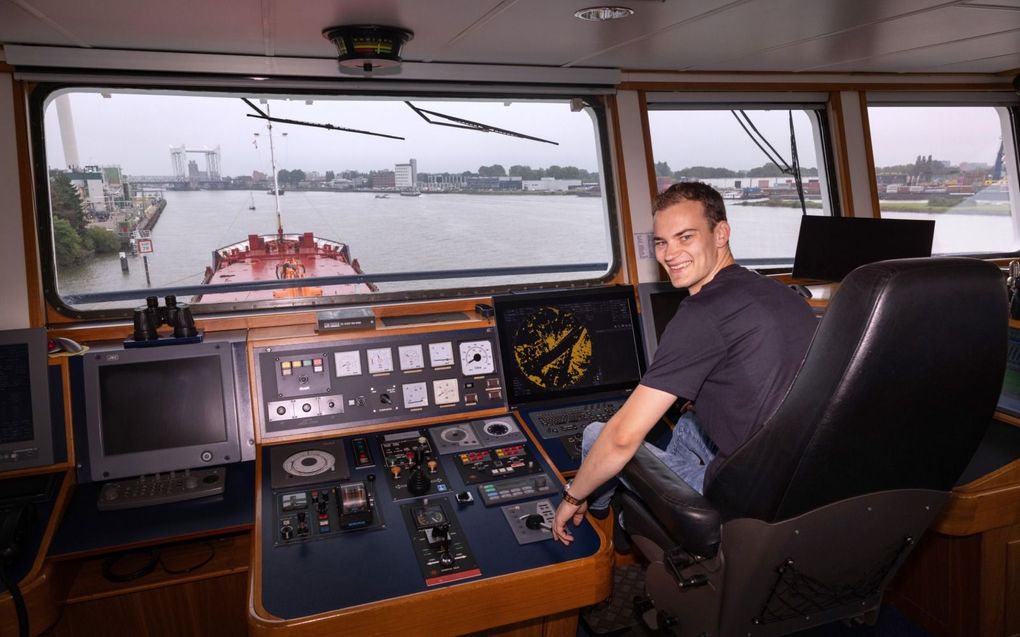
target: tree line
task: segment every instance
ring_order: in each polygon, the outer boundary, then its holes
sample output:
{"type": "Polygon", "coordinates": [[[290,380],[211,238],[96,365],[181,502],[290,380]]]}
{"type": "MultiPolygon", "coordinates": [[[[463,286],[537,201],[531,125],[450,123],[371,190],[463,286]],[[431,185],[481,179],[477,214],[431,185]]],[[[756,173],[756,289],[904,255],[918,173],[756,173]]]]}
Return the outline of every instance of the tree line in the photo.
{"type": "Polygon", "coordinates": [[[118,235],[100,226],[90,225],[84,211],[79,192],[71,183],[67,173],[55,171],[51,173],[50,186],[54,244],[57,263],[61,266],[73,265],[82,261],[97,253],[114,253],[120,250],[120,242],[118,235]]]}
{"type": "MultiPolygon", "coordinates": [[[[698,166],[692,166],[673,171],[666,161],[655,162],[655,171],[657,176],[667,176],[679,181],[687,179],[740,178],[770,178],[788,176],[775,162],[767,162],[761,166],[745,170],[734,170],[720,167],[698,166]]],[[[801,175],[807,177],[814,177],[818,175],[818,169],[801,167],[801,175]]]]}
{"type": "MultiPolygon", "coordinates": [[[[544,178],[565,179],[579,179],[583,181],[594,182],[599,181],[599,173],[572,166],[562,166],[554,165],[547,168],[535,168],[525,165],[514,165],[507,169],[501,164],[486,165],[480,166],[476,172],[464,171],[458,174],[465,176],[498,177],[520,177],[525,180],[536,180],[544,178]]],[[[278,180],[281,185],[297,185],[308,177],[305,172],[299,169],[292,170],[280,169],[278,173],[278,180]]],[[[370,178],[372,174],[353,170],[341,171],[338,175],[345,179],[354,179],[360,177],[370,178]]],[[[326,181],[332,181],[338,173],[331,170],[324,173],[326,181]]]]}

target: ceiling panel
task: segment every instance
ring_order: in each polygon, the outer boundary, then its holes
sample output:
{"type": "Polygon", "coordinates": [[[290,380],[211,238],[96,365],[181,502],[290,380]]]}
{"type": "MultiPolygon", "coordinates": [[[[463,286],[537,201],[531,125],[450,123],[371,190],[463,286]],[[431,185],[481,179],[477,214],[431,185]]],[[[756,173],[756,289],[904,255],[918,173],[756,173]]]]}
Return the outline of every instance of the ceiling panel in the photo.
{"type": "Polygon", "coordinates": [[[322,29],[339,24],[386,24],[411,29],[415,35],[404,51],[408,61],[617,68],[630,70],[777,71],[958,71],[1001,72],[1015,69],[1020,27],[1020,0],[740,0],[620,0],[636,12],[630,18],[604,23],[585,22],[572,17],[577,8],[593,4],[579,0],[573,4],[540,0],[343,0],[298,3],[293,0],[233,0],[229,2],[145,0],[0,0],[0,42],[158,51],[329,58],[335,50],[321,35],[322,29]]]}
{"type": "Polygon", "coordinates": [[[932,71],[932,59],[960,60],[953,65],[967,67],[967,72],[991,72],[1002,68],[1001,55],[996,55],[991,58],[986,57],[989,51],[1020,55],[1020,29],[1014,29],[999,34],[967,39],[875,57],[862,61],[853,61],[842,64],[826,67],[824,71],[918,72],[932,71]]]}
{"type": "Polygon", "coordinates": [[[624,68],[656,68],[664,70],[698,70],[718,68],[728,60],[755,57],[766,51],[834,33],[844,32],[859,26],[891,20],[900,15],[934,10],[946,4],[946,0],[859,0],[852,2],[837,0],[819,0],[811,2],[800,0],[759,0],[729,11],[719,13],[646,41],[636,42],[625,50],[617,51],[585,61],[598,67],[614,61],[624,68]]]}
{"type": "MultiPolygon", "coordinates": [[[[709,70],[739,69],[755,71],[776,68],[798,71],[817,69],[824,70],[836,65],[843,65],[845,70],[866,70],[870,58],[928,46],[935,46],[945,42],[997,33],[1020,27],[1020,13],[1008,11],[994,11],[957,7],[949,7],[933,11],[916,14],[889,22],[884,22],[828,37],[765,52],[719,64],[707,66],[709,70]]],[[[932,54],[932,64],[944,62],[932,54]]]]}
{"type": "Polygon", "coordinates": [[[172,2],[117,0],[104,0],[101,4],[93,2],[70,2],[59,0],[20,0],[16,3],[0,0],[3,11],[0,18],[6,17],[9,11],[15,20],[0,20],[0,42],[71,45],[75,43],[56,35],[58,31],[47,25],[48,20],[75,36],[81,45],[94,47],[227,53],[233,52],[264,53],[262,33],[261,3],[257,0],[240,0],[228,2],[209,2],[205,0],[179,0],[172,2]],[[19,3],[40,13],[44,19],[35,16],[22,8],[19,3]]]}
{"type": "Polygon", "coordinates": [[[404,50],[404,58],[410,61],[427,61],[450,40],[463,30],[503,4],[498,0],[479,0],[472,2],[461,0],[430,0],[426,2],[367,2],[356,0],[346,0],[339,2],[310,2],[302,5],[301,11],[277,11],[274,33],[278,55],[305,57],[328,57],[335,54],[335,48],[320,34],[324,28],[341,25],[374,24],[404,28],[413,32],[413,37],[404,50]]]}
{"type": "Polygon", "coordinates": [[[664,31],[679,23],[694,20],[699,16],[731,7],[746,6],[758,0],[685,0],[681,2],[638,2],[620,3],[635,9],[634,15],[623,19],[604,22],[583,21],[572,16],[577,8],[595,3],[573,5],[542,0],[519,0],[494,20],[469,33],[437,54],[437,60],[459,62],[509,60],[516,64],[549,64],[560,66],[579,60],[578,66],[613,66],[611,54],[604,57],[606,64],[588,61],[588,57],[664,31]]]}

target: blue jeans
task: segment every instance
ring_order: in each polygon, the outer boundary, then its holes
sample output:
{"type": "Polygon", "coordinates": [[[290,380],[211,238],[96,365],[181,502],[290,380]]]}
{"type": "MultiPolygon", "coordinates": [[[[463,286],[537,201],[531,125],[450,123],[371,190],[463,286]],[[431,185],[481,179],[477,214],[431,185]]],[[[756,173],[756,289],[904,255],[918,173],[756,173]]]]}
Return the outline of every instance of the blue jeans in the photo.
{"type": "MultiPolygon", "coordinates": [[[[703,492],[705,472],[708,465],[717,454],[717,447],[704,433],[698,424],[692,412],[688,411],[678,421],[665,451],[647,442],[642,443],[671,470],[699,493],[703,492]]],[[[597,489],[589,498],[589,508],[597,511],[606,509],[609,505],[619,479],[613,478],[597,489]]],[[[602,422],[593,422],[584,429],[582,441],[582,460],[586,458],[593,444],[606,425],[602,422]]]]}

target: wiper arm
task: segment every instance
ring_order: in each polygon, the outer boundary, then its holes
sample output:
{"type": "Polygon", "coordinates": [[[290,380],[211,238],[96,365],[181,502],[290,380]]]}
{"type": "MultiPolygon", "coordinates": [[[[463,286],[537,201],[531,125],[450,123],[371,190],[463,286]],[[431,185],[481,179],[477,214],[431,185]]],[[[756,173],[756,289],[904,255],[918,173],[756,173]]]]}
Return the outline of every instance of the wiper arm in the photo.
{"type": "Polygon", "coordinates": [[[325,123],[304,122],[304,121],[273,117],[264,112],[246,98],[240,98],[259,114],[247,114],[248,117],[259,118],[272,122],[285,123],[295,125],[324,128],[330,130],[368,135],[400,140],[406,140],[403,137],[361,130],[337,126],[331,124],[325,123]]]}
{"type": "Polygon", "coordinates": [[[419,108],[408,101],[404,102],[427,122],[431,124],[471,130],[476,130],[480,132],[496,133],[555,145],[559,145],[558,142],[548,140],[484,124],[429,110],[419,108]],[[429,118],[428,115],[435,117],[444,119],[449,121],[435,121],[429,118]]]}

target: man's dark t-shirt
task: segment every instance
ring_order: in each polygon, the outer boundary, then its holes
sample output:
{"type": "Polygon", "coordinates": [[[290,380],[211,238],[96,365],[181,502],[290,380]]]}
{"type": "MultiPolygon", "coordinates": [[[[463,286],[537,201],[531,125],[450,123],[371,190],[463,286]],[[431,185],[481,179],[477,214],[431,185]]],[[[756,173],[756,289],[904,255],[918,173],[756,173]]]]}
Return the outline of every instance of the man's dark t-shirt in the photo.
{"type": "Polygon", "coordinates": [[[696,294],[686,298],[662,334],[653,362],[641,380],[642,384],[695,402],[695,413],[701,427],[718,447],[718,454],[706,471],[706,483],[710,480],[715,468],[763,425],[776,409],[792,383],[812,338],[817,320],[806,302],[786,286],[735,264],[721,270],[696,294]]]}

